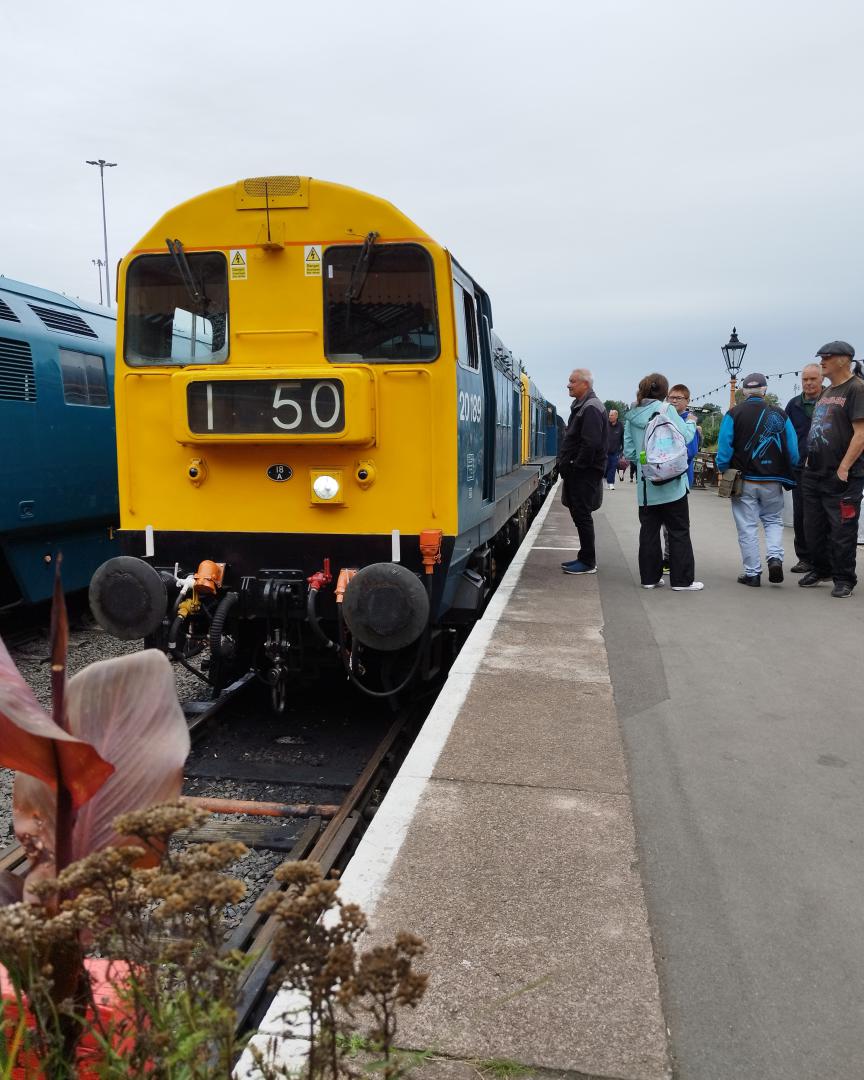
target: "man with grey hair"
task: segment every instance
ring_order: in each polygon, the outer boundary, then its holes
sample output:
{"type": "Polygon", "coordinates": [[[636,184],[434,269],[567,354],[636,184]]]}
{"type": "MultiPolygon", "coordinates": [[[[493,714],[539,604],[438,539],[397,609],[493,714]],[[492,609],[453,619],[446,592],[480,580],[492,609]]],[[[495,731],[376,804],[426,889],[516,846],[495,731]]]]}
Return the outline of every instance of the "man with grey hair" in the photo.
{"type": "Polygon", "coordinates": [[[740,470],[743,480],[742,493],[731,499],[744,571],[737,579],[743,586],[760,587],[762,570],[758,526],[761,521],[765,535],[769,582],[778,584],[783,582],[783,490],[794,483],[792,471],[798,463],[798,444],[794,428],[782,408],[766,403],[767,379],[762,373],[751,373],[742,382],[743,401],[728,411],[723,418],[718,438],[717,467],[721,472],[731,468],[740,470]]]}
{"type": "Polygon", "coordinates": [[[856,584],[856,540],[864,480],[864,382],[852,372],[854,349],[848,342],[837,340],[824,345],[817,353],[822,373],[829,381],[815,406],[807,446],[807,456],[802,482],[805,536],[814,568],[800,579],[799,585],[806,588],[817,586],[824,580],[834,580],[831,596],[841,598],[850,596],[856,584]]]}
{"type": "Polygon", "coordinates": [[[799,464],[792,473],[796,483],[792,491],[794,548],[798,562],[791,567],[791,572],[805,574],[813,569],[813,562],[808,550],[804,529],[803,497],[801,487],[803,464],[807,454],[807,442],[815,406],[822,391],[823,379],[820,363],[810,363],[801,370],[802,392],[791,399],[786,406],[786,413],[796,432],[799,457],[799,464]]]}
{"type": "Polygon", "coordinates": [[[577,368],[572,372],[568,382],[568,392],[573,401],[567,428],[558,451],[557,464],[563,483],[562,500],[568,508],[579,535],[580,547],[577,559],[562,563],[562,569],[569,575],[597,573],[594,528],[592,514],[602,504],[602,485],[607,463],[608,419],[605,408],[593,390],[593,377],[589,369],[577,368]]]}

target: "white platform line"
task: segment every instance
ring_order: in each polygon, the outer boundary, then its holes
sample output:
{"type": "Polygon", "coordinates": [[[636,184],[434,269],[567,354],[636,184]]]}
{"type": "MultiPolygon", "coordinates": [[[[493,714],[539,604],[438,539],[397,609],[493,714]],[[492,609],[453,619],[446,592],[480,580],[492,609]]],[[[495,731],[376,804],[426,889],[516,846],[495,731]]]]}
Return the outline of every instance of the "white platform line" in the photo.
{"type": "MultiPolygon", "coordinates": [[[[372,914],[412,821],[417,807],[487,649],[493,633],[519,578],[523,567],[551,507],[560,484],[560,479],[549,494],[512,561],[484,614],[471,631],[411,750],[383,800],[340,881],[339,896],[344,903],[358,903],[368,916],[372,914]]],[[[276,994],[253,1041],[265,1055],[273,1055],[295,1067],[302,1066],[305,1049],[302,1040],[279,1038],[272,1033],[282,1030],[281,1016],[297,1009],[302,1002],[295,993],[282,990],[276,994]]],[[[251,1053],[247,1047],[232,1075],[239,1080],[252,1080],[257,1075],[251,1053]]]]}
{"type": "Polygon", "coordinates": [[[518,581],[523,567],[553,503],[558,487],[556,483],[534,521],[481,619],[475,624],[415,742],[342,877],[340,891],[343,901],[358,903],[368,915],[372,914],[386,879],[405,838],[416,808],[462,706],[494,632],[518,581]]]}

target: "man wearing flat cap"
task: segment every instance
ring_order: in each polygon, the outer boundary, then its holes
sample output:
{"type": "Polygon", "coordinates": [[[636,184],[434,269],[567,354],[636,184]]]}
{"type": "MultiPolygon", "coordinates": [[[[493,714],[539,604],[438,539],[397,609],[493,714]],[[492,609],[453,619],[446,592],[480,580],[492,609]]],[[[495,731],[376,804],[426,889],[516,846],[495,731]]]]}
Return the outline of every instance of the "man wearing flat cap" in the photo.
{"type": "Polygon", "coordinates": [[[807,457],[802,476],[805,538],[813,569],[799,580],[799,586],[806,588],[818,586],[822,581],[833,580],[832,597],[843,598],[850,596],[857,582],[855,562],[858,525],[864,480],[864,381],[853,374],[851,366],[855,351],[848,342],[837,340],[828,343],[818,350],[822,372],[829,382],[815,405],[807,445],[807,457]]]}
{"type": "Polygon", "coordinates": [[[744,378],[741,385],[744,400],[724,414],[719,433],[716,460],[718,470],[725,472],[729,467],[740,470],[743,480],[741,493],[731,499],[733,517],[736,525],[744,572],[736,579],[739,583],[752,587],[761,587],[762,567],[758,529],[761,522],[765,537],[769,583],[783,583],[783,527],[784,489],[793,486],[793,471],[798,462],[798,445],[795,430],[782,408],[766,403],[767,379],[764,374],[754,372],[744,378]]]}

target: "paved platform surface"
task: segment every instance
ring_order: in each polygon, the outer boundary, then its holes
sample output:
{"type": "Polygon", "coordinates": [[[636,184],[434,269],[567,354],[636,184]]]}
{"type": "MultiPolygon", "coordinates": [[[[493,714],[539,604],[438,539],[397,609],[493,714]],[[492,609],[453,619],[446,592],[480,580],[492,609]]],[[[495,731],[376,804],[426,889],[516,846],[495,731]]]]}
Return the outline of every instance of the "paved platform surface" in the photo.
{"type": "Polygon", "coordinates": [[[343,893],[372,913],[372,940],[385,940],[402,928],[422,934],[429,946],[430,989],[422,1007],[401,1021],[401,1045],[437,1055],[418,1070],[422,1080],[525,1076],[651,1080],[673,1074],[677,1080],[849,1080],[864,1076],[864,732],[861,703],[864,586],[846,601],[831,599],[829,586],[803,591],[792,574],[783,585],[746,589],[736,583],[740,562],[730,505],[709,490],[691,493],[692,532],[701,594],[639,589],[636,562],[638,526],[633,484],[607,495],[597,520],[599,575],[567,578],[558,564],[574,550],[570,518],[554,497],[462,653],[419,738],[343,879],[343,893]]]}
{"type": "Polygon", "coordinates": [[[400,1045],[434,1052],[439,1058],[421,1069],[422,1077],[473,1075],[492,1059],[581,1076],[657,1080],[670,1074],[665,1032],[644,897],[637,863],[627,775],[608,668],[597,577],[576,581],[561,574],[560,562],[573,556],[573,529],[567,512],[554,496],[532,547],[509,572],[484,620],[454,665],[446,689],[347,872],[342,889],[372,912],[372,941],[388,939],[399,929],[411,929],[427,941],[430,986],[421,1008],[400,1021],[400,1045]],[[372,879],[389,864],[384,883],[372,879]]]}
{"type": "MultiPolygon", "coordinates": [[[[631,777],[641,866],[649,905],[676,1074],[684,1080],[856,1080],[864,1075],[864,729],[861,692],[864,649],[864,584],[846,601],[830,597],[830,584],[804,591],[789,572],[783,585],[749,589],[735,583],[742,567],[729,503],[708,490],[691,493],[691,516],[697,575],[707,587],[697,595],[635,589],[637,537],[634,485],[625,484],[607,496],[598,519],[599,581],[610,667],[631,777]]],[[[787,569],[794,561],[791,530],[787,529],[787,569]]]]}

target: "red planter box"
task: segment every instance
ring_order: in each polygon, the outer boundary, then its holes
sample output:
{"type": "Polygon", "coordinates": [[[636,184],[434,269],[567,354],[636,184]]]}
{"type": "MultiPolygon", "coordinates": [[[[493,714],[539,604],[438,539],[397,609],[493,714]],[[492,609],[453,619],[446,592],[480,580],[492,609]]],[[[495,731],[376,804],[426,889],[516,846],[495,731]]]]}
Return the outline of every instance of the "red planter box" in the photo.
{"type": "MultiPolygon", "coordinates": [[[[96,1007],[103,1025],[108,1029],[113,1024],[121,1029],[124,1016],[123,1010],[118,1006],[115,984],[122,982],[126,964],[104,959],[86,959],[85,964],[91,979],[96,1007]]],[[[97,1064],[101,1057],[101,1049],[92,1035],[86,1031],[79,1044],[77,1055],[78,1080],[98,1080],[97,1064]]],[[[6,1029],[11,1038],[14,1034],[19,1018],[18,1005],[5,968],[0,965],[0,992],[3,998],[6,1029]]],[[[38,1061],[32,1053],[17,1062],[12,1074],[13,1080],[43,1080],[38,1061]]],[[[27,1026],[32,1029],[35,1022],[28,1009],[26,1020],[27,1026]]]]}

